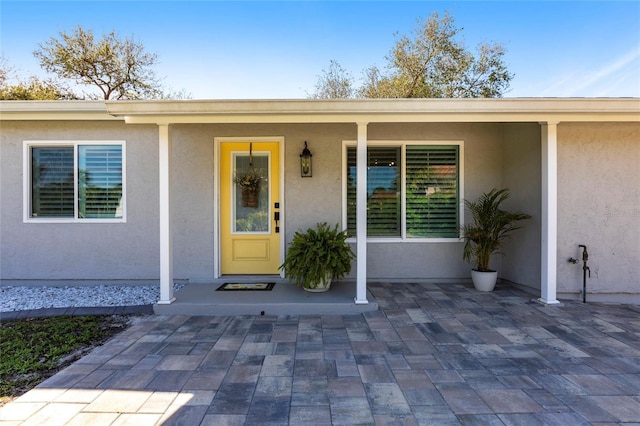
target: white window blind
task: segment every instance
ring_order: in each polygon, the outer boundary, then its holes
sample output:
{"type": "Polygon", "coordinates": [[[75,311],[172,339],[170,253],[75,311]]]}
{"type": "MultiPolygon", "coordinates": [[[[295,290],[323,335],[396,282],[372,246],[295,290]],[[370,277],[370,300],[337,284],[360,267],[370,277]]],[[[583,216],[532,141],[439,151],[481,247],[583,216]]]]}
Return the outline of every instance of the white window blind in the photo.
{"type": "Polygon", "coordinates": [[[86,218],[122,218],[122,213],[120,206],[122,195],[122,147],[118,145],[88,145],[78,147],[79,167],[79,216],[86,218]]]}
{"type": "Polygon", "coordinates": [[[74,152],[73,147],[33,147],[32,152],[32,165],[31,176],[32,182],[31,213],[32,217],[74,217],[74,152]]]}
{"type": "MultiPolygon", "coordinates": [[[[374,147],[367,150],[367,227],[369,236],[401,236],[401,204],[400,181],[400,147],[374,147]]],[[[349,171],[348,186],[348,206],[352,206],[348,229],[349,233],[355,235],[355,216],[356,194],[356,149],[351,147],[348,150],[348,167],[349,171]]]]}
{"type": "MultiPolygon", "coordinates": [[[[367,236],[382,237],[430,238],[457,238],[459,233],[459,145],[425,145],[407,144],[403,152],[402,146],[383,147],[375,146],[367,148],[367,236]],[[406,213],[403,230],[402,211],[406,213]],[[405,158],[401,158],[404,151],[405,158]]],[[[346,192],[347,230],[350,236],[356,236],[356,147],[348,146],[347,151],[347,188],[346,192]]]]}
{"type": "Polygon", "coordinates": [[[406,147],[406,231],[407,237],[457,237],[459,224],[458,209],[458,147],[441,145],[433,146],[419,146],[411,145],[406,147]]]}
{"type": "Polygon", "coordinates": [[[25,142],[25,153],[30,156],[30,170],[25,172],[29,179],[25,183],[28,192],[29,209],[27,218],[42,219],[123,219],[124,173],[124,143],[89,143],[45,141],[43,142],[25,142]]]}

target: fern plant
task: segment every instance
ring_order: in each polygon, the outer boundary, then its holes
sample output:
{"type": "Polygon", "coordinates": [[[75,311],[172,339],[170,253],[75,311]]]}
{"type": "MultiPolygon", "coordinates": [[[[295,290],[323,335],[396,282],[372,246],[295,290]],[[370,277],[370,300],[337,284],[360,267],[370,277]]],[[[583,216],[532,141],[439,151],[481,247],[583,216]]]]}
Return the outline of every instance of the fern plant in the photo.
{"type": "Polygon", "coordinates": [[[351,262],[355,257],[354,253],[346,242],[347,236],[346,232],[340,231],[337,224],[332,228],[326,223],[318,223],[315,228],[308,228],[305,232],[296,231],[287,252],[284,263],[278,269],[283,269],[287,278],[295,280],[296,285],[304,288],[315,289],[328,277],[338,281],[351,271],[351,262]]]}
{"type": "Polygon", "coordinates": [[[511,212],[501,209],[501,205],[510,195],[509,188],[495,189],[481,195],[476,201],[465,201],[465,205],[472,217],[473,223],[462,226],[462,232],[465,242],[463,253],[464,260],[471,264],[475,263],[477,271],[484,272],[490,271],[489,264],[491,256],[500,250],[504,242],[511,232],[520,228],[515,223],[532,217],[528,214],[520,212],[511,212]]]}

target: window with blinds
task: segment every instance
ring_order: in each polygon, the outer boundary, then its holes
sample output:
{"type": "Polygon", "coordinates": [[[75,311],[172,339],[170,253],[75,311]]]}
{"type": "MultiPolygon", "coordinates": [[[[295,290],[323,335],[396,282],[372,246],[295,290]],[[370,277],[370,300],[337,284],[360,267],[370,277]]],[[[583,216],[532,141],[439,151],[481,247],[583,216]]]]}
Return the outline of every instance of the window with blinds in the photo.
{"type": "Polygon", "coordinates": [[[31,172],[32,190],[31,204],[32,208],[32,217],[74,217],[74,147],[33,147],[32,152],[32,168],[31,172]]]}
{"type": "Polygon", "coordinates": [[[48,145],[40,143],[29,147],[31,158],[30,185],[30,218],[110,219],[123,219],[123,144],[75,144],[69,145],[53,142],[48,145]]]}
{"type": "MultiPolygon", "coordinates": [[[[459,233],[459,145],[423,145],[407,144],[403,151],[402,146],[384,147],[367,147],[367,236],[380,237],[433,238],[457,238],[459,233]],[[403,229],[403,211],[405,215],[403,229]]],[[[356,147],[347,147],[347,183],[346,187],[347,231],[351,237],[356,235],[356,147]]]]}
{"type": "Polygon", "coordinates": [[[458,146],[419,146],[411,145],[406,147],[406,237],[457,237],[459,233],[458,198],[458,146]]]}
{"type": "MultiPolygon", "coordinates": [[[[400,147],[374,147],[367,150],[367,227],[369,236],[401,236],[401,230],[400,156],[400,147]]],[[[348,162],[347,193],[348,219],[348,231],[349,235],[355,235],[355,224],[356,188],[357,181],[356,176],[356,147],[349,147],[347,151],[348,162]]]]}
{"type": "Polygon", "coordinates": [[[78,173],[79,187],[79,196],[78,215],[83,218],[122,218],[121,206],[122,192],[122,147],[118,145],[89,145],[78,147],[79,169],[78,173]]]}

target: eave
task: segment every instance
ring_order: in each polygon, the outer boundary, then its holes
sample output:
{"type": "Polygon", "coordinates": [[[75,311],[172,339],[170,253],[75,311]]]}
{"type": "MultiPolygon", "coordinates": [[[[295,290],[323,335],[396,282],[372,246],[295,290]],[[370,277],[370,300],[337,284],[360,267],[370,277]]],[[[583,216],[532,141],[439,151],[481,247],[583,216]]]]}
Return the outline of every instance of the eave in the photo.
{"type": "Polygon", "coordinates": [[[73,121],[80,120],[84,121],[88,120],[109,121],[122,121],[123,119],[108,113],[106,106],[104,101],[77,101],[0,101],[0,121],[19,120],[19,121],[32,120],[44,121],[49,120],[66,120],[73,121]]]}
{"type": "Polygon", "coordinates": [[[136,124],[150,123],[161,124],[202,123],[360,123],[393,122],[574,122],[597,121],[640,121],[640,99],[575,99],[534,98],[530,99],[402,99],[350,100],[280,100],[174,101],[129,101],[107,102],[107,110],[114,115],[124,117],[127,123],[136,124]]]}
{"type": "Polygon", "coordinates": [[[498,99],[385,99],[363,100],[171,100],[149,101],[0,101],[0,120],[123,120],[129,124],[237,123],[346,123],[435,122],[634,122],[640,121],[640,98],[502,98],[498,99]]]}

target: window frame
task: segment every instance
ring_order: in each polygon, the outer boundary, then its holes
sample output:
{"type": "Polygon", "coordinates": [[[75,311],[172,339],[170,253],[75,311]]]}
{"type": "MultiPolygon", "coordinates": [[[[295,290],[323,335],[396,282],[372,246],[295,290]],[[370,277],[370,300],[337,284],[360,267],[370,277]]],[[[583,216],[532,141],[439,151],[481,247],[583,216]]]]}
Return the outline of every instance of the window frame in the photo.
{"type": "Polygon", "coordinates": [[[126,192],[126,141],[122,140],[28,140],[23,142],[23,223],[127,223],[126,192]],[[100,145],[112,145],[121,147],[122,157],[122,218],[83,218],[79,216],[79,189],[78,178],[79,156],[79,146],[97,146],[100,145]],[[73,148],[74,158],[74,217],[32,217],[32,148],[46,148],[48,147],[66,147],[73,148]]]}
{"type": "MultiPolygon", "coordinates": [[[[464,140],[367,140],[367,147],[400,147],[401,163],[400,177],[401,181],[401,192],[400,196],[401,208],[401,236],[382,237],[378,236],[366,236],[367,242],[386,243],[408,242],[412,243],[439,242],[458,242],[461,238],[461,233],[456,237],[408,237],[406,227],[406,146],[416,145],[420,146],[453,145],[458,146],[458,180],[459,190],[458,209],[459,225],[464,224],[464,140]]],[[[342,225],[345,230],[348,222],[347,203],[347,177],[348,148],[357,146],[357,140],[342,140],[342,170],[341,174],[342,188],[342,225]]],[[[356,242],[357,236],[347,238],[347,242],[356,242]]]]}

